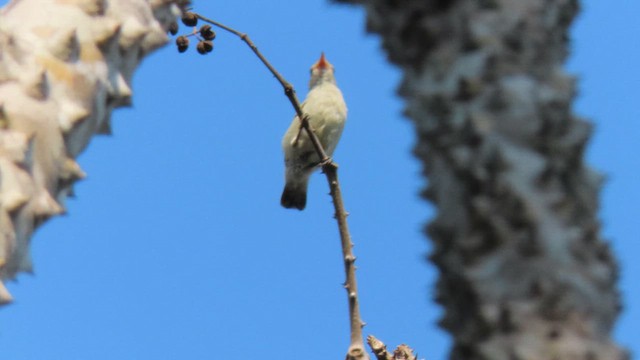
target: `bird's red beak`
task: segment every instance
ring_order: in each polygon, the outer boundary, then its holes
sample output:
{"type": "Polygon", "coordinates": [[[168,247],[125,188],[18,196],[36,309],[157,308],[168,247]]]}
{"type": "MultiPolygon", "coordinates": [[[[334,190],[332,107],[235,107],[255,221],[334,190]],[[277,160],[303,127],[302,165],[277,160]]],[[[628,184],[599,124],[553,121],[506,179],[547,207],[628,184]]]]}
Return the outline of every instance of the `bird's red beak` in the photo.
{"type": "Polygon", "coordinates": [[[325,58],[324,52],[322,52],[320,58],[316,64],[315,67],[321,69],[325,69],[329,67],[329,65],[325,58]]]}

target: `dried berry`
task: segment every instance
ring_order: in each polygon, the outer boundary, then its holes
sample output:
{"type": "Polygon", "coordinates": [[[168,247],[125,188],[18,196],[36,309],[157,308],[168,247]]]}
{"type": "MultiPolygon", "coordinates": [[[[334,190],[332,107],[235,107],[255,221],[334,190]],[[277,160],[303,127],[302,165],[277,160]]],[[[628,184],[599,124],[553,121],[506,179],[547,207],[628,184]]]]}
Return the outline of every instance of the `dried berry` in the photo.
{"type": "Polygon", "coordinates": [[[186,12],[182,17],[182,19],[181,19],[184,25],[189,26],[196,26],[198,21],[197,15],[195,13],[191,12],[186,12]]]}
{"type": "Polygon", "coordinates": [[[187,37],[183,36],[179,36],[176,40],[176,44],[179,52],[181,53],[185,52],[188,48],[189,44],[189,40],[187,37]]]}
{"type": "Polygon", "coordinates": [[[174,21],[169,26],[168,31],[169,31],[171,35],[176,35],[179,29],[178,23],[174,21]]]}
{"type": "Polygon", "coordinates": [[[214,46],[212,41],[208,40],[204,40],[206,41],[203,41],[204,46],[207,52],[211,52],[212,51],[214,46]]]}
{"type": "Polygon", "coordinates": [[[203,41],[200,41],[197,45],[197,50],[201,55],[205,55],[207,53],[205,47],[204,49],[204,45],[203,41]]]}
{"type": "Polygon", "coordinates": [[[199,31],[201,36],[206,40],[214,40],[216,36],[216,34],[212,29],[210,25],[203,25],[200,29],[199,31]]]}
{"type": "Polygon", "coordinates": [[[211,41],[207,40],[203,41],[200,41],[197,46],[197,50],[200,54],[204,55],[212,51],[213,49],[213,44],[211,41]]]}

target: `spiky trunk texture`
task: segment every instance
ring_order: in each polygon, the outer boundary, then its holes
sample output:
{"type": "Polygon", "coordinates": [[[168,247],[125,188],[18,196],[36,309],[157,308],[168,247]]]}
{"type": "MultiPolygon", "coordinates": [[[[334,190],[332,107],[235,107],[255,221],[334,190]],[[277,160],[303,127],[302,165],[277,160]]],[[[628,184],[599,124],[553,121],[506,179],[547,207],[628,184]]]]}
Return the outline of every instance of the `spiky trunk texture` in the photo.
{"type": "Polygon", "coordinates": [[[616,287],[618,268],[607,244],[601,239],[597,214],[601,176],[583,164],[584,149],[592,127],[572,114],[571,103],[574,96],[574,79],[561,68],[567,55],[567,29],[579,8],[576,0],[434,0],[412,1],[388,0],[342,0],[366,6],[368,30],[379,33],[390,59],[405,71],[400,93],[406,100],[406,113],[414,122],[418,140],[414,153],[422,160],[429,184],[423,195],[435,203],[439,213],[426,229],[434,247],[431,258],[440,270],[436,299],[446,308],[441,324],[455,339],[450,359],[533,360],[571,359],[618,360],[628,356],[612,341],[610,333],[621,305],[616,287]]]}
{"type": "Polygon", "coordinates": [[[14,0],[0,11],[0,304],[10,302],[11,297],[1,281],[12,278],[20,271],[31,271],[29,245],[32,232],[46,219],[64,212],[64,200],[71,192],[73,183],[85,175],[74,159],[87,145],[93,135],[99,133],[109,133],[110,112],[115,108],[129,104],[132,93],[129,86],[134,69],[143,57],[167,41],[166,28],[180,12],[178,0],[14,0]]]}

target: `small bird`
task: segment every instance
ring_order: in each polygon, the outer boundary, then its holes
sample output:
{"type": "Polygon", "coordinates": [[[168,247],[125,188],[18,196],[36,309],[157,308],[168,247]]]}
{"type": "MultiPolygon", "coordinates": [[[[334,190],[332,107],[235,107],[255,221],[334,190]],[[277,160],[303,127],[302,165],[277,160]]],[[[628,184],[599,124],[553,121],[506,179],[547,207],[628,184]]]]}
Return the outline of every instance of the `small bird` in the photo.
{"type": "MultiPolygon", "coordinates": [[[[328,62],[322,52],[320,59],[311,68],[311,77],[309,85],[309,92],[301,106],[304,113],[308,116],[309,124],[319,139],[327,155],[332,156],[340,138],[346,121],[347,109],[342,93],[336,84],[333,65],[328,62]]],[[[282,141],[282,145],[285,157],[285,187],[281,199],[281,205],[286,208],[294,208],[301,210],[305,209],[309,178],[320,162],[312,143],[305,131],[300,132],[300,119],[295,116],[282,141]]]]}

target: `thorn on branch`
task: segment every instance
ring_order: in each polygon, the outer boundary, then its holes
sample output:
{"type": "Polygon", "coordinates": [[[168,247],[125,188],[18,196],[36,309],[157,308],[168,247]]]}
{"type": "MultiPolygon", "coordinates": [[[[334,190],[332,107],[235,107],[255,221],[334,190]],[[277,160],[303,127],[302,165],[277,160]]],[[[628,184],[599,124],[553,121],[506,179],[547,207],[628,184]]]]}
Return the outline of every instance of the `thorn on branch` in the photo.
{"type": "Polygon", "coordinates": [[[414,355],[413,349],[406,345],[402,344],[397,347],[392,354],[388,352],[385,344],[370,334],[367,338],[367,342],[370,347],[378,360],[417,360],[417,355],[414,355]]]}
{"type": "Polygon", "coordinates": [[[417,360],[417,356],[413,354],[413,349],[412,349],[408,346],[404,344],[400,344],[394,351],[394,359],[401,360],[399,359],[413,360],[417,360]]]}
{"type": "Polygon", "coordinates": [[[367,338],[367,342],[372,351],[376,356],[377,360],[391,360],[393,359],[386,349],[386,345],[370,334],[367,338]]]}

